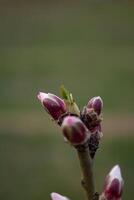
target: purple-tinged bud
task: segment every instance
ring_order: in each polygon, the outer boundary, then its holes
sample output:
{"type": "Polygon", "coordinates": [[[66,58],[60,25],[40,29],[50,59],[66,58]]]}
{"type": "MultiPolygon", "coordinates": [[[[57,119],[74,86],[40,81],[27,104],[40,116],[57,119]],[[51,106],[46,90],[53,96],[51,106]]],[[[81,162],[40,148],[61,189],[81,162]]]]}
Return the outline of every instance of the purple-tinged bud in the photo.
{"type": "Polygon", "coordinates": [[[100,115],[103,107],[103,102],[101,98],[102,97],[97,96],[99,97],[94,97],[91,99],[89,101],[87,105],[87,108],[91,109],[92,108],[93,108],[95,112],[99,115],[100,115]]]}
{"type": "Polygon", "coordinates": [[[63,100],[56,96],[56,95],[48,93],[47,95],[47,93],[39,92],[39,94],[37,96],[38,100],[40,101],[47,112],[51,115],[54,120],[58,120],[60,116],[66,112],[66,106],[63,100]]]}
{"type": "Polygon", "coordinates": [[[93,134],[97,134],[100,139],[102,136],[103,136],[101,124],[99,124],[93,127],[91,127],[90,132],[93,134]]]}
{"type": "Polygon", "coordinates": [[[116,167],[115,165],[107,176],[105,180],[104,189],[103,194],[106,200],[120,200],[121,198],[122,193],[123,189],[123,185],[124,183],[123,179],[121,175],[120,167],[117,164],[116,167]]]}
{"type": "Polygon", "coordinates": [[[57,193],[54,193],[54,192],[50,194],[52,200],[70,200],[68,198],[57,193]]]}
{"type": "Polygon", "coordinates": [[[78,117],[72,116],[68,116],[64,118],[63,122],[61,127],[62,127],[63,134],[66,139],[73,145],[76,146],[74,145],[79,145],[83,144],[89,139],[91,134],[90,133],[86,126],[84,124],[78,117]]]}

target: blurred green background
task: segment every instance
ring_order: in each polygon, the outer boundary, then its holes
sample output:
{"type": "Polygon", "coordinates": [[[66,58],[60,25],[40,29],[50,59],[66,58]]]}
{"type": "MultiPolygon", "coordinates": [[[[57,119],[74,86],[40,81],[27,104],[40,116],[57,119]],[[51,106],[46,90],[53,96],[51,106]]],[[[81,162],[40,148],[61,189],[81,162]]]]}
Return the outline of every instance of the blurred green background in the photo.
{"type": "Polygon", "coordinates": [[[68,145],[64,144],[60,131],[43,110],[36,98],[37,91],[51,92],[59,95],[59,85],[64,84],[74,95],[76,100],[81,108],[85,105],[90,97],[100,95],[104,101],[104,118],[103,127],[104,136],[101,143],[101,146],[96,157],[95,173],[97,190],[101,192],[104,178],[114,164],[120,164],[125,182],[125,186],[123,199],[127,200],[131,199],[134,194],[132,182],[134,178],[133,172],[134,166],[134,160],[133,156],[134,148],[134,93],[133,89],[134,83],[134,1],[94,0],[74,1],[76,0],[62,1],[42,1],[0,0],[0,95],[0,199],[3,200],[41,200],[50,199],[49,193],[55,191],[67,196],[74,200],[79,200],[83,199],[83,193],[80,184],[80,174],[79,165],[75,151],[68,145]]]}

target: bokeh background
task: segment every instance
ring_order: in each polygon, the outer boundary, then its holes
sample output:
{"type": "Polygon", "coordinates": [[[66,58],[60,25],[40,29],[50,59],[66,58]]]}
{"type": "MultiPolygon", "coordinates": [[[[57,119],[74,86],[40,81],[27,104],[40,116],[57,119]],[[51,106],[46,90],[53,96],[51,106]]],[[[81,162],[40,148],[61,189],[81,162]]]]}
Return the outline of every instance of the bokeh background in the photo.
{"type": "Polygon", "coordinates": [[[59,87],[62,83],[72,92],[78,104],[81,108],[85,105],[90,97],[100,95],[104,101],[104,114],[103,131],[104,135],[96,158],[95,173],[97,190],[101,192],[104,178],[114,164],[120,164],[125,182],[125,187],[123,199],[130,200],[134,195],[133,185],[134,175],[134,135],[134,37],[134,1],[102,0],[67,0],[69,1],[61,0],[39,1],[29,0],[0,0],[0,200],[50,200],[49,192],[56,191],[69,197],[73,200],[79,200],[83,199],[83,192],[80,185],[80,172],[79,165],[75,151],[68,145],[63,142],[62,136],[58,128],[48,117],[37,100],[36,95],[38,91],[50,92],[59,95],[59,87]]]}

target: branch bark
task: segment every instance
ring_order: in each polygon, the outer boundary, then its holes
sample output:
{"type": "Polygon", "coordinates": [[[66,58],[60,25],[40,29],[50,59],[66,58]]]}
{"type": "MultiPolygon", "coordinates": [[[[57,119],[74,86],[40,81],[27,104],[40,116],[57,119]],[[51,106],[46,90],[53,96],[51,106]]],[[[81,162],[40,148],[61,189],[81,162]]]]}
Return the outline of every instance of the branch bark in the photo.
{"type": "Polygon", "coordinates": [[[87,200],[93,200],[94,198],[95,190],[94,183],[93,172],[93,168],[92,164],[93,166],[92,158],[91,160],[89,149],[87,144],[80,146],[77,147],[77,152],[80,163],[80,165],[82,173],[83,178],[82,179],[82,185],[85,191],[87,198],[87,200]]]}

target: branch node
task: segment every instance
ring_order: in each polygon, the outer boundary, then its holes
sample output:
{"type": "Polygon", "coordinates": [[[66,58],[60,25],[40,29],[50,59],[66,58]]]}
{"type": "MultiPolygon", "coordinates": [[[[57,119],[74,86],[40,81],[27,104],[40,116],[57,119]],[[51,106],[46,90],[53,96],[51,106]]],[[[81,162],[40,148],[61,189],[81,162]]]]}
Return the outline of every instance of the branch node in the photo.
{"type": "Polygon", "coordinates": [[[84,189],[88,188],[86,186],[86,184],[84,180],[83,178],[81,181],[82,188],[83,187],[84,189]]]}
{"type": "Polygon", "coordinates": [[[95,192],[93,196],[93,200],[99,200],[99,193],[97,192],[95,192]]]}

